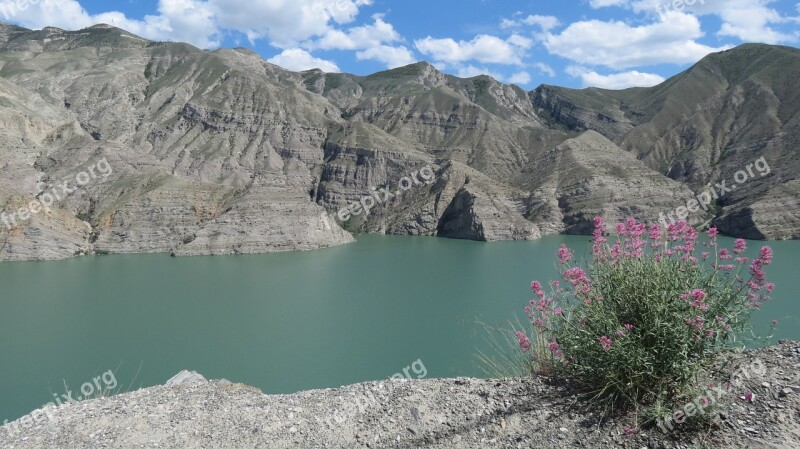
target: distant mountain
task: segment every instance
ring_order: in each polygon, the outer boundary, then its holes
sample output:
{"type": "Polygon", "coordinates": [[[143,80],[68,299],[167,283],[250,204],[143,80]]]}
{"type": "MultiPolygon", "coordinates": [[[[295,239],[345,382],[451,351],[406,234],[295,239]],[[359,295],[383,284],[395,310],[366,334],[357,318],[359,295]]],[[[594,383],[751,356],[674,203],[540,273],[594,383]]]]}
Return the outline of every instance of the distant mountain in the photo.
{"type": "Polygon", "coordinates": [[[631,215],[653,222],[700,194],[708,183],[734,183],[736,173],[763,156],[771,171],[766,177],[757,172],[707,208],[688,217],[693,223],[714,223],[729,234],[755,238],[799,238],[798,171],[800,49],[749,44],[705,58],[689,70],[653,88],[616,91],[542,86],[530,93],[485,76],[463,79],[443,74],[425,62],[367,76],[285,71],[246,49],[204,51],[186,44],[152,42],[105,24],[74,32],[51,28],[35,31],[0,23],[0,204],[6,215],[0,226],[0,258],[6,260],[55,259],[96,252],[171,252],[178,255],[246,253],[319,248],[353,241],[349,231],[442,236],[479,240],[532,239],[550,233],[587,233],[593,216],[601,214],[612,220],[631,215]],[[336,212],[384,187],[395,193],[401,179],[427,166],[435,171],[435,182],[414,184],[407,192],[341,224],[336,212]],[[63,183],[92,168],[102,159],[114,173],[94,178],[70,193],[59,190],[63,183]],[[60,195],[48,212],[25,214],[34,199],[45,201],[54,190],[60,195]]]}

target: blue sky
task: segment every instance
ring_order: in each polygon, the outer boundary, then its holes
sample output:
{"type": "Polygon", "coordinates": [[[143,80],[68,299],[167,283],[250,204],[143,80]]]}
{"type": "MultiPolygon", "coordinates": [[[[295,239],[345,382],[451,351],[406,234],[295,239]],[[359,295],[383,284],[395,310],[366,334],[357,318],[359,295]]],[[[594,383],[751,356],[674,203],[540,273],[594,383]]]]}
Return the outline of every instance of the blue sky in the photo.
{"type": "Polygon", "coordinates": [[[203,48],[248,46],[272,62],[294,71],[318,67],[324,70],[366,74],[426,59],[445,72],[465,77],[484,74],[531,89],[542,83],[576,87],[595,86],[613,88],[654,85],[690,66],[707,54],[747,42],[800,46],[800,1],[794,0],[339,0],[0,0],[0,19],[37,29],[49,25],[76,30],[99,22],[110,23],[150,39],[185,41],[203,48]]]}

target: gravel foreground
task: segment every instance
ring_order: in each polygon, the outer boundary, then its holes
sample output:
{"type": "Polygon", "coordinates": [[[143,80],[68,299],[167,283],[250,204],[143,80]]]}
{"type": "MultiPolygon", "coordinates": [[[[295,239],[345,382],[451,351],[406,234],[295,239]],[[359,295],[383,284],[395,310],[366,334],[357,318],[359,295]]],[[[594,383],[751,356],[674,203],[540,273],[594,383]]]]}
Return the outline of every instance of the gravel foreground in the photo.
{"type": "Polygon", "coordinates": [[[624,417],[598,424],[595,415],[575,407],[575,399],[564,388],[539,379],[482,380],[469,378],[371,382],[334,389],[307,391],[289,395],[266,395],[256,388],[223,380],[207,381],[197,373],[183,372],[164,385],[111,397],[43,409],[0,428],[0,448],[467,448],[737,448],[800,448],[800,343],[783,341],[766,349],[726,354],[718,365],[720,382],[730,379],[731,373],[746,370],[750,377],[719,400],[720,408],[710,415],[715,423],[711,430],[690,434],[678,424],[668,435],[654,428],[626,435],[624,428],[631,420],[624,417]]]}

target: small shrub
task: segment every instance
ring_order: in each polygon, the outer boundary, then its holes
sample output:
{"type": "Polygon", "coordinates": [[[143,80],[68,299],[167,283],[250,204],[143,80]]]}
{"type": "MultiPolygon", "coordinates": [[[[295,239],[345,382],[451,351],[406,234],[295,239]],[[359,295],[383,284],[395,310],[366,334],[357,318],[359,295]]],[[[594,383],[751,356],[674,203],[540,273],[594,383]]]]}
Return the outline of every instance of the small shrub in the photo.
{"type": "Polygon", "coordinates": [[[766,282],[764,267],[772,262],[772,248],[764,246],[756,260],[745,259],[746,241],[738,239],[732,249],[718,248],[716,228],[708,229],[708,240],[699,244],[697,231],[682,221],[662,230],[657,224],[650,227],[631,219],[617,225],[612,239],[602,219],[598,217],[595,221],[591,260],[583,268],[575,263],[572,251],[563,244],[558,253],[562,281],[551,281],[549,288],[535,280],[531,286],[536,297],[526,308],[531,324],[533,338],[543,339],[543,345],[532,344],[526,333],[516,334],[520,350],[530,354],[537,366],[574,383],[608,412],[645,408],[669,410],[696,387],[698,373],[711,365],[717,352],[734,341],[736,334],[749,328],[750,313],[768,299],[775,285],[766,282]],[[539,346],[547,347],[545,351],[534,351],[539,346]]]}

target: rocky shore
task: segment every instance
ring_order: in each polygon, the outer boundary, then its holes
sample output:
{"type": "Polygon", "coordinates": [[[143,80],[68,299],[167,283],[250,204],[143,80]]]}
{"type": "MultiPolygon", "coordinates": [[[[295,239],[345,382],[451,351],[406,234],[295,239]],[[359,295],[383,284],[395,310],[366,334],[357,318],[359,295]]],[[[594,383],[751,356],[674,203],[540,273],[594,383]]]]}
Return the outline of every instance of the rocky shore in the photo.
{"type": "Polygon", "coordinates": [[[717,378],[722,385],[733,373],[746,371],[743,382],[718,399],[718,408],[707,416],[714,422],[709,431],[691,432],[677,424],[667,434],[657,427],[625,431],[632,423],[630,417],[618,417],[600,423],[596,414],[580,407],[581,402],[564,387],[547,379],[519,379],[491,380],[466,378],[368,382],[335,389],[316,390],[287,395],[266,395],[256,388],[223,380],[208,381],[197,373],[182,372],[164,385],[115,396],[44,409],[0,428],[0,447],[11,449],[34,448],[465,448],[662,448],[800,448],[800,343],[784,341],[765,349],[727,353],[717,363],[717,378]]]}

